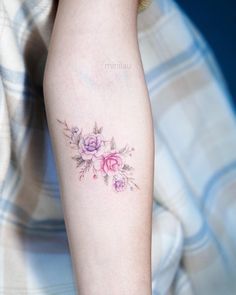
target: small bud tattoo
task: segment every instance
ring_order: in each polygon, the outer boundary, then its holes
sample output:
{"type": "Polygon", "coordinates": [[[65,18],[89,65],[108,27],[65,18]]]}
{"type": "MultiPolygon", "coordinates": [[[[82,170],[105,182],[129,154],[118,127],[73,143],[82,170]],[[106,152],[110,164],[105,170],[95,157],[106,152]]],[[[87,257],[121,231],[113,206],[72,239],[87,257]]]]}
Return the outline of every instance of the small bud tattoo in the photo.
{"type": "Polygon", "coordinates": [[[69,127],[66,121],[57,120],[63,127],[64,133],[71,147],[76,152],[72,158],[76,163],[76,168],[79,168],[79,180],[82,180],[87,173],[92,171],[91,179],[95,180],[102,176],[106,185],[111,185],[115,192],[121,192],[127,189],[134,190],[139,189],[138,185],[134,182],[134,178],[132,177],[134,168],[129,165],[125,161],[127,157],[131,157],[134,150],[127,145],[120,149],[117,148],[115,140],[113,137],[109,140],[105,139],[102,134],[103,129],[102,127],[98,128],[96,121],[92,132],[84,134],[82,129],[75,126],[69,127]]]}

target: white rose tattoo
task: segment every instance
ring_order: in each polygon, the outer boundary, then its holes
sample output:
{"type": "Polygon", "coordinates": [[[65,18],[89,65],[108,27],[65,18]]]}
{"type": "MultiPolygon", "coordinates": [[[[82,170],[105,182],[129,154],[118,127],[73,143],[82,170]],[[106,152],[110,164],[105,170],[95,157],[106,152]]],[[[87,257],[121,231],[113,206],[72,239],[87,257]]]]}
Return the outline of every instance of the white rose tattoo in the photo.
{"type": "Polygon", "coordinates": [[[66,121],[57,120],[63,127],[65,136],[66,136],[71,147],[75,150],[75,154],[72,158],[76,163],[76,168],[79,168],[79,180],[83,179],[86,173],[92,172],[92,177],[95,181],[99,177],[103,177],[104,181],[106,185],[111,185],[115,192],[121,192],[127,189],[134,190],[139,189],[138,185],[134,182],[134,178],[132,177],[134,168],[126,163],[126,158],[131,157],[134,150],[127,145],[121,149],[117,149],[114,138],[107,140],[102,135],[103,127],[98,128],[97,124],[95,123],[92,133],[83,134],[83,131],[77,127],[69,127],[66,121]]]}

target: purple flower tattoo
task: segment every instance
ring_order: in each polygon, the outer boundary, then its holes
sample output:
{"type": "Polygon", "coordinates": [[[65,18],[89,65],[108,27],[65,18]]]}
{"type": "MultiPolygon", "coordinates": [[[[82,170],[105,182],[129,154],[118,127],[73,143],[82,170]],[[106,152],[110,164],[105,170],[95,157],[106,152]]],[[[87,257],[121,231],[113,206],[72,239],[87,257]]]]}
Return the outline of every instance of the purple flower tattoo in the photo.
{"type": "Polygon", "coordinates": [[[138,185],[134,182],[134,178],[132,177],[134,169],[126,163],[125,158],[132,155],[134,148],[131,148],[127,145],[121,149],[117,149],[114,137],[110,140],[105,140],[102,134],[103,129],[102,127],[98,128],[96,122],[92,132],[84,135],[82,130],[77,127],[69,127],[66,121],[56,120],[62,125],[64,130],[64,134],[67,138],[71,148],[75,150],[75,154],[72,158],[76,163],[76,167],[79,168],[79,180],[83,179],[86,173],[92,171],[92,176],[94,180],[102,176],[106,185],[110,184],[115,192],[121,192],[129,188],[130,190],[139,189],[138,185]]]}

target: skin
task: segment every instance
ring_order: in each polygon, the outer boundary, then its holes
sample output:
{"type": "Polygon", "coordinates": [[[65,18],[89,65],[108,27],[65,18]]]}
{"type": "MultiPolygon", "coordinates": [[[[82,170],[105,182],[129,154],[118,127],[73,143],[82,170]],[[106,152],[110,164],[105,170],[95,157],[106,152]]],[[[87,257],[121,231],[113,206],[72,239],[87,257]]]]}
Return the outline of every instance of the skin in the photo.
{"type": "Polygon", "coordinates": [[[55,155],[61,190],[61,196],[78,293],[83,295],[151,295],[151,240],[154,146],[152,118],[150,104],[138,47],[136,24],[138,1],[130,0],[61,0],[59,5],[50,43],[44,78],[44,93],[47,118],[55,155]],[[94,179],[92,171],[86,173],[81,180],[79,176],[80,168],[76,168],[76,162],[72,158],[76,153],[65,135],[64,125],[59,123],[58,119],[72,126],[83,129],[85,135],[93,130],[95,122],[103,128],[102,134],[107,139],[114,138],[117,147],[121,148],[127,145],[133,148],[132,155],[126,159],[133,169],[132,173],[138,188],[134,190],[127,189],[117,192],[112,187],[112,182],[106,185],[102,176],[94,179]]]}

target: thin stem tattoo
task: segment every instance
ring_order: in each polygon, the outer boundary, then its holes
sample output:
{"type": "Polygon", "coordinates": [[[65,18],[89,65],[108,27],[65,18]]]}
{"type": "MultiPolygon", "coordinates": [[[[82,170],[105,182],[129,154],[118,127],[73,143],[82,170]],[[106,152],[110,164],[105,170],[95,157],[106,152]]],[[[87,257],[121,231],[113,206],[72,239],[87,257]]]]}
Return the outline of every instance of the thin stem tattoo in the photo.
{"type": "Polygon", "coordinates": [[[90,133],[83,134],[83,130],[76,127],[69,127],[66,121],[56,120],[63,126],[64,134],[67,138],[71,148],[75,150],[75,154],[72,158],[76,163],[76,168],[79,168],[79,180],[83,179],[86,173],[92,171],[92,176],[94,180],[102,176],[106,186],[110,184],[115,192],[120,192],[129,188],[132,191],[139,188],[132,176],[134,168],[127,164],[125,160],[126,157],[131,157],[134,150],[127,145],[119,150],[117,147],[113,137],[109,140],[104,139],[103,134],[102,136],[103,127],[98,128],[96,121],[92,132],[90,133]]]}

